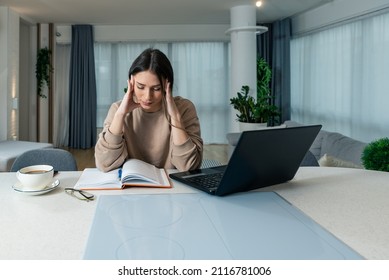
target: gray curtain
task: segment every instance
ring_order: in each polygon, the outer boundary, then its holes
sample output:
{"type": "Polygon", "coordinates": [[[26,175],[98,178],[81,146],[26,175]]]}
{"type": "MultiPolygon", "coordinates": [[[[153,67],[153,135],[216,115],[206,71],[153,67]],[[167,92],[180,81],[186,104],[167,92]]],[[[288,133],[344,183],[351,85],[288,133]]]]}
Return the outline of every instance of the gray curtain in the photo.
{"type": "Polygon", "coordinates": [[[260,24],[268,27],[268,32],[262,34],[257,37],[257,53],[258,57],[263,57],[268,62],[272,69],[272,78],[271,91],[275,97],[273,101],[276,106],[281,109],[281,117],[279,121],[280,123],[290,119],[291,114],[290,91],[290,50],[291,28],[291,20],[288,18],[286,19],[269,24],[260,24]]]}
{"type": "Polygon", "coordinates": [[[272,23],[269,23],[265,24],[259,24],[262,26],[266,26],[268,29],[268,31],[262,34],[258,35],[257,36],[257,55],[258,57],[262,57],[270,64],[268,65],[272,65],[273,42],[273,25],[272,23]]]}
{"type": "Polygon", "coordinates": [[[70,76],[69,93],[70,97],[69,104],[69,147],[80,149],[85,149],[94,147],[96,140],[96,81],[95,74],[94,51],[93,26],[89,25],[72,25],[72,39],[70,69],[70,76]]]}

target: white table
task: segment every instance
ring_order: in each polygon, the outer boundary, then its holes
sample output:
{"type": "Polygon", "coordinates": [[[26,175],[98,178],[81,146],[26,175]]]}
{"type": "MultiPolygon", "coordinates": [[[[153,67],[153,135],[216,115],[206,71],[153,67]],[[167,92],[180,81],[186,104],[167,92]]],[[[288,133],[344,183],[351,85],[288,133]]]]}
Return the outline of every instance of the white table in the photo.
{"type": "MultiPolygon", "coordinates": [[[[389,173],[353,169],[316,167],[301,167],[292,181],[272,187],[260,189],[260,191],[275,191],[333,234],[367,259],[389,259],[389,173]]],[[[17,193],[11,187],[16,181],[15,173],[0,173],[0,259],[82,259],[97,201],[89,202],[80,201],[64,193],[63,188],[68,187],[73,187],[81,172],[63,172],[57,175],[61,183],[59,188],[49,193],[39,196],[29,196],[17,193]]],[[[108,194],[113,195],[117,194],[176,193],[194,193],[198,191],[175,182],[173,189],[157,189],[135,188],[118,191],[95,191],[95,195],[108,194]]]]}

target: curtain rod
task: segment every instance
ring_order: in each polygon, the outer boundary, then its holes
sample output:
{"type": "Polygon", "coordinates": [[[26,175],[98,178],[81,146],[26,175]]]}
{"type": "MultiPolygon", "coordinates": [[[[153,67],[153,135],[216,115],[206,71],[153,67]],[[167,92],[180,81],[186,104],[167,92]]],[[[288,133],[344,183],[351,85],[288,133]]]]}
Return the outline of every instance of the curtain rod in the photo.
{"type": "Polygon", "coordinates": [[[353,16],[330,23],[305,31],[295,34],[292,35],[292,39],[294,39],[305,36],[309,35],[333,28],[347,24],[358,21],[363,20],[377,16],[384,14],[389,13],[389,6],[387,6],[376,10],[353,16]]]}

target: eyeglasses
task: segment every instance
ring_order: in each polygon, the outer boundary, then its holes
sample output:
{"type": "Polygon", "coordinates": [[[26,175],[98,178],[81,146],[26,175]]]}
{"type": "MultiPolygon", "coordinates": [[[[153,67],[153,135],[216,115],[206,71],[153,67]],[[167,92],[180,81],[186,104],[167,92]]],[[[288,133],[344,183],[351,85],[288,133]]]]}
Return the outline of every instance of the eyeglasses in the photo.
{"type": "Polygon", "coordinates": [[[70,188],[65,188],[65,192],[70,195],[75,197],[80,200],[83,200],[88,202],[94,200],[95,198],[96,197],[92,194],[82,190],[70,188]]]}

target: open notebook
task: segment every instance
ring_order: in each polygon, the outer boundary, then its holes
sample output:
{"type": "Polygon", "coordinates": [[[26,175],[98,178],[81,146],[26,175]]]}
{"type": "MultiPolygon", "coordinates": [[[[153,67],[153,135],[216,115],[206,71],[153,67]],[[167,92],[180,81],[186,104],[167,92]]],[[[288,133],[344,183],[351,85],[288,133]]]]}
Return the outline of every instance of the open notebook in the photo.
{"type": "Polygon", "coordinates": [[[149,187],[170,188],[171,184],[166,172],[163,168],[158,168],[153,165],[137,159],[129,159],[123,164],[122,168],[117,169],[107,172],[103,172],[96,168],[85,168],[75,186],[76,189],[93,190],[109,190],[120,189],[128,187],[149,187]]]}

